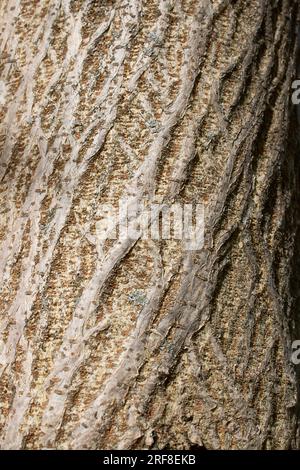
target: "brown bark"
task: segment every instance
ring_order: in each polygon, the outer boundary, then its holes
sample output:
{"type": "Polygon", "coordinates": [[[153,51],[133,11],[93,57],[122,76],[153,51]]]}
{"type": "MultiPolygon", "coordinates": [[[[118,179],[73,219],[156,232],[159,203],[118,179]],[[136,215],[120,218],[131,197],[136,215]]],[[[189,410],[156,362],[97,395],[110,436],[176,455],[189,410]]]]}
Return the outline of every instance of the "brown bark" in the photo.
{"type": "Polygon", "coordinates": [[[0,5],[1,49],[1,226],[0,267],[1,287],[0,402],[1,448],[110,448],[153,448],[266,449],[299,448],[297,375],[290,361],[291,342],[300,335],[297,319],[297,263],[299,166],[297,162],[295,111],[291,104],[292,82],[296,75],[298,1],[294,0],[185,0],[177,1],[3,0],[0,5]],[[117,202],[128,193],[138,199],[160,197],[165,203],[205,202],[205,246],[199,251],[183,251],[180,241],[129,239],[99,244],[95,229],[100,205],[117,202]]]}

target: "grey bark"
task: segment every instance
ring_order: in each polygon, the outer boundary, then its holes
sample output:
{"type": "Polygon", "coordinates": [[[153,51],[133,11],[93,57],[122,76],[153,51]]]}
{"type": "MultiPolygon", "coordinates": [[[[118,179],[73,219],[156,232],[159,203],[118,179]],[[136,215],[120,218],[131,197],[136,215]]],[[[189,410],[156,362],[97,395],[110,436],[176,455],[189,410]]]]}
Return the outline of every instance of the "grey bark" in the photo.
{"type": "Polygon", "coordinates": [[[297,318],[299,275],[296,257],[299,252],[299,173],[295,113],[291,103],[292,81],[296,78],[298,1],[237,0],[126,1],[56,0],[3,0],[0,5],[1,189],[0,275],[1,279],[0,433],[2,449],[154,448],[267,449],[299,448],[298,416],[300,400],[296,372],[290,360],[291,342],[300,337],[297,318]],[[108,202],[117,205],[120,198],[130,194],[133,198],[185,203],[205,203],[205,244],[200,251],[184,251],[179,241],[144,240],[98,241],[96,227],[99,206],[108,202]]]}

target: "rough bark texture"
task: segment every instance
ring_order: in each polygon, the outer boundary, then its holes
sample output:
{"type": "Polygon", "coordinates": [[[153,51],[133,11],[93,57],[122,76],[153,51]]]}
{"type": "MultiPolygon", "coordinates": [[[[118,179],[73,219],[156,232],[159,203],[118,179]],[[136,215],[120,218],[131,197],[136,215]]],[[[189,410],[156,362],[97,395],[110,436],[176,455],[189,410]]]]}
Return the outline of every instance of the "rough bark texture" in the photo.
{"type": "Polygon", "coordinates": [[[273,449],[299,447],[298,420],[299,403],[297,381],[290,359],[291,341],[299,336],[296,265],[295,256],[298,236],[299,174],[295,143],[296,130],[291,103],[291,83],[296,76],[298,2],[294,0],[129,0],[2,0],[0,5],[1,173],[1,327],[0,364],[1,448],[122,448],[146,448],[273,449]],[[205,202],[205,245],[201,251],[183,251],[179,241],[131,240],[99,242],[95,233],[98,206],[107,202],[117,204],[120,197],[129,194],[135,199],[160,197],[164,202],[205,202]]]}

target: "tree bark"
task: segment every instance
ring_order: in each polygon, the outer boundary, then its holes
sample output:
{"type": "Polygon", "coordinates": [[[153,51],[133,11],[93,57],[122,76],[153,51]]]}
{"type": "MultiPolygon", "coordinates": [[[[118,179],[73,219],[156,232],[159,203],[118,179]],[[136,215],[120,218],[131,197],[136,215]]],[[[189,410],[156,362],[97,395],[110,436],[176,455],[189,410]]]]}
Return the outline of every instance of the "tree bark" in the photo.
{"type": "Polygon", "coordinates": [[[276,449],[299,448],[299,391],[296,372],[290,358],[291,342],[300,337],[297,309],[299,305],[299,271],[295,257],[299,251],[299,172],[295,112],[291,102],[292,82],[296,77],[298,4],[297,0],[148,0],[117,1],[65,0],[2,0],[0,7],[1,47],[0,78],[1,134],[1,255],[0,432],[2,449],[79,449],[197,448],[220,449],[276,449]],[[158,198],[166,203],[205,203],[205,241],[202,250],[188,251],[176,240],[107,240],[102,246],[97,238],[96,224],[102,204],[116,204],[129,194],[137,200],[158,198]]]}

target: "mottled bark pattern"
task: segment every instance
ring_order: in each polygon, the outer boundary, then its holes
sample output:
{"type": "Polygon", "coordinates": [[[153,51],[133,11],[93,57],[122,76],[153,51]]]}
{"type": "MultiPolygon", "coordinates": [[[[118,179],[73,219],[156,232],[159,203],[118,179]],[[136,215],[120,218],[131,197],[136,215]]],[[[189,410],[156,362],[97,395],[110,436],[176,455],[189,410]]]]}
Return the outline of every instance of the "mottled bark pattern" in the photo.
{"type": "Polygon", "coordinates": [[[1,0],[0,5],[1,222],[0,271],[1,282],[0,423],[1,448],[72,448],[188,448],[204,446],[209,449],[282,448],[299,447],[297,426],[298,394],[295,372],[290,361],[290,343],[297,333],[296,314],[292,286],[297,225],[298,165],[292,136],[295,131],[291,101],[291,82],[296,77],[297,21],[299,9],[298,0],[1,0]],[[198,251],[183,251],[179,241],[130,240],[98,242],[95,229],[100,204],[117,202],[127,194],[137,201],[146,196],[151,200],[205,203],[205,247],[198,251]]]}

